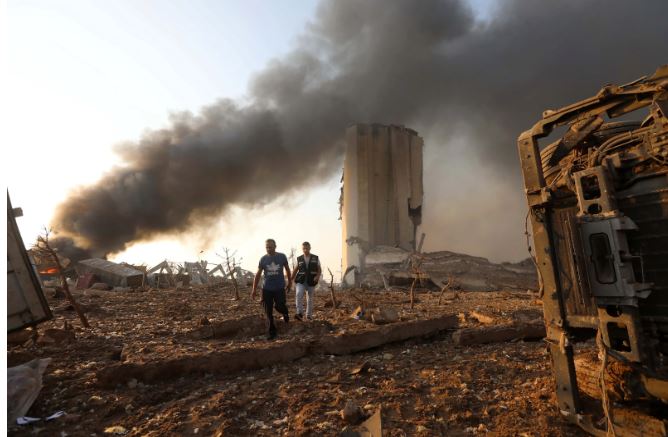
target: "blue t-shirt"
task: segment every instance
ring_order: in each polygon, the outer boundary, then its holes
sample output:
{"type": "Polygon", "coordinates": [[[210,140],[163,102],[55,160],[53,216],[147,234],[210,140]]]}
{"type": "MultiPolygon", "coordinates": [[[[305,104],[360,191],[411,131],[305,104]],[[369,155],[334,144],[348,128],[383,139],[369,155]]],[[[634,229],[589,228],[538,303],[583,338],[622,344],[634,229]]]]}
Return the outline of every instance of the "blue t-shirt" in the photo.
{"type": "Polygon", "coordinates": [[[273,255],[265,255],[260,259],[258,268],[263,270],[264,274],[264,284],[263,288],[269,290],[279,290],[284,289],[286,285],[283,270],[284,266],[288,264],[288,261],[286,255],[282,253],[277,252],[273,255]]]}

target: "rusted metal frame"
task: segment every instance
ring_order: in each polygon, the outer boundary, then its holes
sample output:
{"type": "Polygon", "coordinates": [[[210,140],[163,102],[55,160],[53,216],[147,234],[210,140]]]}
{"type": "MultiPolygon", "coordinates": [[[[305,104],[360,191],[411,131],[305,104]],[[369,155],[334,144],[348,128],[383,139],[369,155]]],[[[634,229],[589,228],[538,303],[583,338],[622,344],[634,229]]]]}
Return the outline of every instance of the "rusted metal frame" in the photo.
{"type": "Polygon", "coordinates": [[[573,358],[573,350],[566,334],[565,306],[559,291],[559,283],[553,246],[548,224],[550,212],[545,208],[550,202],[549,190],[547,190],[543,173],[537,137],[530,132],[525,132],[519,137],[518,146],[530,212],[537,263],[543,283],[543,304],[547,333],[546,338],[552,358],[556,382],[558,406],[568,417],[576,418],[581,409],[573,358]]]}
{"type": "Polygon", "coordinates": [[[546,136],[554,127],[570,123],[576,120],[591,117],[605,113],[612,119],[651,104],[655,99],[657,94],[664,92],[668,86],[668,72],[666,76],[661,76],[652,82],[644,82],[627,89],[617,88],[613,91],[608,88],[604,88],[595,96],[573,105],[567,106],[558,110],[544,113],[543,119],[534,125],[532,129],[533,134],[538,137],[546,136]]]}
{"type": "MultiPolygon", "coordinates": [[[[593,104],[574,108],[569,111],[561,110],[557,113],[548,115],[534,125],[530,132],[537,138],[546,137],[556,127],[580,121],[605,114],[610,115],[612,113],[617,114],[615,117],[625,113],[630,112],[629,107],[633,107],[633,110],[637,110],[638,100],[632,97],[626,96],[613,96],[616,98],[610,98],[603,100],[598,100],[593,104]]],[[[648,105],[653,101],[649,97],[642,100],[643,105],[648,105]]]]}
{"type": "Polygon", "coordinates": [[[616,117],[635,110],[650,103],[656,94],[665,91],[668,86],[668,66],[661,66],[650,78],[642,78],[623,86],[606,86],[599,91],[597,95],[554,111],[545,111],[542,122],[537,123],[535,127],[554,126],[572,121],[571,117],[584,113],[594,114],[593,110],[598,113],[601,106],[612,100],[621,105],[618,111],[612,111],[609,116],[616,117]]]}
{"type": "MultiPolygon", "coordinates": [[[[547,339],[553,362],[557,387],[557,396],[560,410],[570,420],[594,436],[604,436],[608,433],[594,425],[590,417],[579,413],[581,411],[573,358],[573,350],[566,335],[568,326],[564,303],[559,292],[559,281],[555,267],[556,263],[552,240],[548,227],[549,219],[550,192],[545,183],[537,140],[548,135],[555,127],[605,113],[612,119],[651,104],[667,93],[668,85],[668,66],[663,66],[650,78],[641,78],[627,85],[619,87],[605,87],[594,97],[555,111],[546,111],[542,120],[520,136],[518,145],[528,203],[530,211],[538,269],[543,281],[544,292],[543,301],[547,332],[547,339]]],[[[635,435],[633,432],[614,424],[614,430],[619,437],[635,435]]]]}

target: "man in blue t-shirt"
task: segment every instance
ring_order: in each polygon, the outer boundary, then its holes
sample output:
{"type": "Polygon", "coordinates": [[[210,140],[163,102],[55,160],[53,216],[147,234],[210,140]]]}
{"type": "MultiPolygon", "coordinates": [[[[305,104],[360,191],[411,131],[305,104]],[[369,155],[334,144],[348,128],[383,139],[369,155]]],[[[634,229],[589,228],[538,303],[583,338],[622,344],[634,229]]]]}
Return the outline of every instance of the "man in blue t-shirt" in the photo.
{"type": "Polygon", "coordinates": [[[287,324],[289,321],[289,316],[288,309],[286,305],[286,289],[290,289],[290,282],[291,274],[287,258],[285,254],[276,252],[276,242],[272,239],[267,239],[265,245],[267,253],[260,259],[257,272],[254,278],[251,299],[255,299],[257,286],[263,273],[264,273],[264,284],[262,290],[262,301],[266,316],[268,328],[268,340],[276,338],[277,332],[273,317],[273,308],[275,307],[277,311],[283,314],[283,319],[287,324]],[[282,270],[285,269],[288,280],[287,284],[282,270]]]}

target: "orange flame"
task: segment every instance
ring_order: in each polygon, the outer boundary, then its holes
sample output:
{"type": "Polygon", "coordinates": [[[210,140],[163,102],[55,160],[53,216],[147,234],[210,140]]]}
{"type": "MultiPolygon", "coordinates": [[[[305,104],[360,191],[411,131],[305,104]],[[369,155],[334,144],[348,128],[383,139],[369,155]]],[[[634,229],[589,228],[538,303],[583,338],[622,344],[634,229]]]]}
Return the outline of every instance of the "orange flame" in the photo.
{"type": "Polygon", "coordinates": [[[53,275],[58,273],[58,272],[57,268],[53,267],[46,269],[38,272],[41,274],[46,275],[53,275]]]}

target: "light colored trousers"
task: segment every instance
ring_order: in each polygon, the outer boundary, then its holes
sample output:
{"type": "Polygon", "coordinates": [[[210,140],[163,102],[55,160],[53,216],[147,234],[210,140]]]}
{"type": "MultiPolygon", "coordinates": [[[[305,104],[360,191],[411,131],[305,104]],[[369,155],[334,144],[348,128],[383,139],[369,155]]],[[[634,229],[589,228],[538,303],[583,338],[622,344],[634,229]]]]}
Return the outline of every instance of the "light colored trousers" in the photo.
{"type": "Polygon", "coordinates": [[[305,292],[308,292],[306,313],[307,317],[312,317],[314,298],[315,286],[310,286],[306,284],[302,284],[296,283],[296,314],[303,314],[303,303],[305,292]]]}

